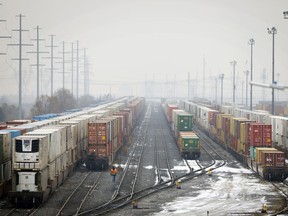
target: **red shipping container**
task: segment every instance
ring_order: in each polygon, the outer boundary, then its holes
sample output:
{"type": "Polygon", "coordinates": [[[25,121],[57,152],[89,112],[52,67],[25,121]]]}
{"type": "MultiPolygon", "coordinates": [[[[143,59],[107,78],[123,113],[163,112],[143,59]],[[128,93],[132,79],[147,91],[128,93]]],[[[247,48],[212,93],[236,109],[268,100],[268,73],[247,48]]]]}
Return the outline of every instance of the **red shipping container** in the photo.
{"type": "Polygon", "coordinates": [[[0,125],[0,130],[8,128],[7,127],[7,125],[0,125]]]}
{"type": "Polygon", "coordinates": [[[249,133],[249,142],[251,146],[262,146],[262,125],[260,124],[250,124],[249,133]]]}
{"type": "Polygon", "coordinates": [[[272,146],[272,125],[263,125],[262,132],[262,146],[272,146]]]}
{"type": "Polygon", "coordinates": [[[225,133],[230,133],[230,123],[231,117],[223,117],[222,122],[222,127],[225,133]]]}
{"type": "Polygon", "coordinates": [[[216,127],[217,115],[222,113],[216,110],[210,110],[212,111],[208,111],[208,120],[209,124],[210,124],[216,127]]]}
{"type": "Polygon", "coordinates": [[[279,151],[275,153],[275,167],[285,167],[285,157],[284,152],[279,151]]]}
{"type": "Polygon", "coordinates": [[[261,155],[260,160],[260,164],[261,164],[265,167],[274,167],[274,151],[261,151],[260,153],[261,155]]]}
{"type": "Polygon", "coordinates": [[[268,167],[284,167],[285,165],[285,160],[284,153],[280,151],[270,150],[266,150],[268,151],[261,151],[260,153],[261,155],[260,160],[261,160],[260,162],[263,166],[268,167]]]}
{"type": "Polygon", "coordinates": [[[106,144],[109,142],[110,138],[109,139],[110,133],[110,120],[96,120],[96,122],[92,123],[88,123],[88,145],[93,144],[106,144]]]}
{"type": "Polygon", "coordinates": [[[167,116],[169,124],[171,121],[172,123],[172,114],[174,109],[179,109],[178,106],[169,104],[167,104],[167,116]]]}
{"type": "Polygon", "coordinates": [[[109,156],[108,151],[107,145],[89,145],[88,150],[89,154],[92,154],[90,155],[94,154],[99,156],[100,157],[107,157],[109,156]]]}

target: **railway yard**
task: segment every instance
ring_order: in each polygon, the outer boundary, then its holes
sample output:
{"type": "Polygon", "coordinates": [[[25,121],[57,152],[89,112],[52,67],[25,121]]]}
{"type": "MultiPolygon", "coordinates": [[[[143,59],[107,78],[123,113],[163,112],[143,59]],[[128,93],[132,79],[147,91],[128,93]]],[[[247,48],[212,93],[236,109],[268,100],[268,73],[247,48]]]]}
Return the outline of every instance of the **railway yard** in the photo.
{"type": "Polygon", "coordinates": [[[194,129],[201,139],[201,157],[196,160],[186,160],[181,157],[176,140],[173,136],[161,104],[154,102],[146,102],[146,109],[142,114],[132,132],[128,142],[118,152],[113,163],[119,172],[114,183],[108,170],[102,171],[91,171],[82,163],[71,173],[67,179],[47,200],[38,207],[27,209],[15,208],[7,203],[6,199],[2,200],[0,215],[138,215],[261,215],[262,206],[267,205],[267,214],[272,215],[285,215],[287,203],[288,187],[284,182],[271,182],[263,180],[253,172],[245,168],[224,149],[212,141],[195,127],[194,129]]]}

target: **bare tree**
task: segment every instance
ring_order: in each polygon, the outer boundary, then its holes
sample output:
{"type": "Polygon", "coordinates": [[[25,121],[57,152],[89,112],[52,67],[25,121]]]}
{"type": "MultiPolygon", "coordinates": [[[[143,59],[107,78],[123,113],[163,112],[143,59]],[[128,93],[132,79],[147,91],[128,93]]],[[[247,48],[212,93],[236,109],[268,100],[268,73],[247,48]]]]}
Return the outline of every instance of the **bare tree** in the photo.
{"type": "Polygon", "coordinates": [[[37,102],[36,100],[36,102],[30,111],[31,115],[31,116],[35,116],[50,113],[60,113],[65,111],[69,109],[72,109],[76,107],[76,101],[73,96],[69,91],[70,90],[62,89],[56,92],[52,97],[46,96],[41,96],[37,102]]]}

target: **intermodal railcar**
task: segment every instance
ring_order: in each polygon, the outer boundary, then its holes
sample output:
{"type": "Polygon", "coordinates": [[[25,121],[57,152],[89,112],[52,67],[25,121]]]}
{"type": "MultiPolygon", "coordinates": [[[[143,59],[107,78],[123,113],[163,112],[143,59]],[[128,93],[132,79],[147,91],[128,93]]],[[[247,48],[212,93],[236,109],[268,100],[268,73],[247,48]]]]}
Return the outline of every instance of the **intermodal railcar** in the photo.
{"type": "Polygon", "coordinates": [[[112,163],[118,151],[121,147],[123,143],[126,143],[131,132],[137,120],[145,107],[145,98],[139,98],[128,104],[126,107],[110,107],[111,112],[109,116],[105,115],[101,116],[100,118],[93,122],[88,124],[88,148],[87,153],[84,158],[84,161],[87,167],[91,170],[107,170],[108,166],[112,163]]]}
{"type": "MultiPolygon", "coordinates": [[[[97,107],[93,107],[64,115],[57,115],[57,117],[15,126],[13,130],[18,130],[22,134],[15,136],[12,142],[12,152],[6,154],[7,159],[12,158],[10,173],[10,177],[12,184],[8,193],[8,198],[11,203],[17,206],[35,206],[45,201],[49,196],[54,191],[64,182],[70,172],[80,163],[82,163],[90,148],[89,138],[89,124],[93,124],[101,119],[111,122],[118,118],[115,113],[128,108],[137,101],[142,101],[142,107],[145,103],[144,98],[130,97],[126,97],[116,101],[101,105],[97,107]]],[[[122,121],[117,125],[109,125],[109,133],[117,135],[117,141],[108,147],[115,151],[114,147],[119,148],[122,144],[122,135],[128,132],[122,128],[122,121]]],[[[141,110],[131,110],[131,115],[135,115],[135,120],[141,110]]],[[[108,150],[107,155],[112,160],[115,154],[114,152],[108,150]]]]}
{"type": "Polygon", "coordinates": [[[200,157],[201,153],[200,148],[201,146],[199,137],[193,132],[193,115],[190,114],[184,110],[180,109],[177,105],[170,104],[166,104],[165,107],[165,111],[167,120],[172,130],[173,135],[178,143],[178,147],[182,157],[186,159],[196,159],[200,157]]]}
{"type": "Polygon", "coordinates": [[[269,123],[269,119],[275,119],[266,112],[245,111],[240,109],[226,106],[213,109],[190,101],[181,101],[180,107],[193,114],[195,124],[215,141],[221,145],[234,155],[239,160],[249,167],[265,179],[271,181],[282,181],[286,179],[288,175],[288,170],[286,165],[284,152],[277,149],[277,145],[273,145],[273,126],[269,123]],[[248,115],[241,115],[244,113],[248,115]]]}

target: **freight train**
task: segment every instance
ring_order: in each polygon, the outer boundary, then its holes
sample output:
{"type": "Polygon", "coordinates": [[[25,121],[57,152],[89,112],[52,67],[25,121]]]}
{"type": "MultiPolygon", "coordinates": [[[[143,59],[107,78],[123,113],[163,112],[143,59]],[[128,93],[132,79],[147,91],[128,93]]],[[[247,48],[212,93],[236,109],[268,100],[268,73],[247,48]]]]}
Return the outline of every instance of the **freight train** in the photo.
{"type": "MultiPolygon", "coordinates": [[[[4,143],[9,147],[5,148],[5,154],[0,153],[0,155],[5,155],[7,162],[10,157],[10,169],[5,169],[7,180],[13,183],[8,192],[8,198],[11,203],[17,206],[36,206],[45,201],[57,188],[60,185],[64,182],[68,175],[79,163],[83,163],[83,158],[90,152],[89,133],[89,125],[102,120],[109,122],[109,133],[117,135],[117,148],[119,149],[122,144],[122,140],[131,130],[127,128],[134,125],[127,126],[123,118],[119,113],[123,110],[131,116],[131,123],[136,121],[145,104],[144,98],[126,97],[116,101],[101,105],[93,108],[89,108],[54,117],[16,126],[9,129],[20,132],[12,139],[4,143]],[[118,119],[121,123],[117,125],[112,122],[118,119]],[[136,110],[136,104],[141,104],[136,110]]],[[[108,164],[113,160],[117,151],[110,145],[111,149],[107,150],[106,155],[109,159],[108,164]]],[[[115,143],[111,141],[111,145],[115,145],[115,143]]]]}
{"type": "Polygon", "coordinates": [[[180,101],[180,107],[193,114],[195,124],[215,141],[234,155],[239,160],[249,167],[265,179],[271,181],[282,181],[286,179],[288,175],[288,170],[286,165],[284,152],[277,149],[277,146],[273,144],[273,137],[272,133],[273,127],[269,122],[276,118],[274,116],[270,116],[267,112],[253,111],[249,111],[229,106],[219,106],[215,109],[192,102],[186,101],[180,101]]]}
{"type": "Polygon", "coordinates": [[[118,109],[117,107],[110,107],[112,110],[112,115],[108,116],[103,116],[95,121],[88,124],[88,149],[87,153],[84,158],[84,161],[88,169],[93,170],[107,170],[108,167],[112,162],[115,156],[123,143],[126,143],[129,135],[134,127],[145,106],[144,105],[145,101],[143,98],[139,98],[131,103],[125,108],[118,109]]]}
{"type": "Polygon", "coordinates": [[[198,136],[193,132],[193,116],[187,112],[179,108],[178,106],[170,104],[166,104],[165,107],[165,111],[166,117],[170,127],[172,130],[173,135],[176,140],[182,157],[186,159],[195,159],[199,158],[201,154],[200,149],[200,140],[198,136]]]}

